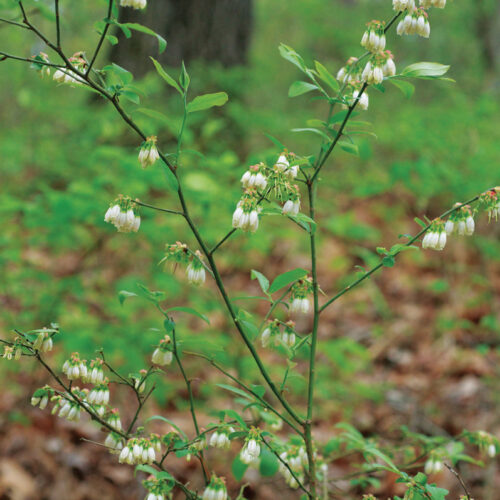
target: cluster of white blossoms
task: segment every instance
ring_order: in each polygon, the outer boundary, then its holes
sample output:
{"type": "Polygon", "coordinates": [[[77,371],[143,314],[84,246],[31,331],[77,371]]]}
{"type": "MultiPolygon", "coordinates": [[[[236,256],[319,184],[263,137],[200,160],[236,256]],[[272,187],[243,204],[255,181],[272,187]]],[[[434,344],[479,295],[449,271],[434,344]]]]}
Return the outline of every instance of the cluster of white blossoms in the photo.
{"type": "Polygon", "coordinates": [[[50,352],[53,348],[53,344],[52,335],[53,331],[46,328],[38,331],[37,337],[33,343],[33,348],[38,350],[42,352],[50,352]]]}
{"type": "Polygon", "coordinates": [[[136,203],[128,197],[121,196],[109,207],[105,215],[104,220],[105,222],[113,224],[119,232],[125,233],[136,232],[140,229],[141,219],[138,213],[138,208],[136,203]]]}
{"type": "Polygon", "coordinates": [[[259,224],[259,215],[261,211],[259,204],[268,194],[274,193],[279,201],[283,203],[282,211],[283,215],[296,216],[300,210],[300,192],[298,186],[292,183],[299,173],[298,165],[290,165],[290,159],[295,155],[283,152],[271,168],[263,163],[250,166],[248,170],[242,176],[241,181],[244,192],[233,214],[232,221],[233,227],[251,232],[257,231],[259,224]]]}
{"type": "Polygon", "coordinates": [[[202,500],[227,500],[228,496],[224,478],[220,478],[212,475],[210,482],[205,489],[202,496],[202,500]]]}
{"type": "Polygon", "coordinates": [[[293,313],[308,314],[311,307],[310,301],[308,295],[312,293],[312,282],[311,278],[305,278],[297,281],[292,287],[291,292],[291,296],[290,313],[295,314],[293,313]]]}
{"type": "Polygon", "coordinates": [[[388,50],[386,51],[382,51],[378,53],[372,54],[369,60],[366,64],[361,75],[361,80],[369,84],[381,84],[385,77],[395,76],[396,72],[396,67],[393,54],[388,50]]]}
{"type": "Polygon", "coordinates": [[[232,427],[226,428],[222,427],[214,431],[211,436],[209,441],[209,445],[216,448],[225,449],[230,449],[231,441],[228,435],[235,431],[232,427]]]}
{"type": "Polygon", "coordinates": [[[111,453],[116,454],[118,454],[123,448],[123,439],[119,434],[112,432],[110,432],[107,436],[104,442],[104,445],[109,448],[111,453]]]}
{"type": "Polygon", "coordinates": [[[361,41],[361,45],[369,51],[373,53],[377,53],[384,50],[386,45],[385,28],[385,23],[375,20],[373,20],[367,24],[367,29],[363,35],[361,41]]]}
{"type": "Polygon", "coordinates": [[[152,136],[147,138],[145,142],[141,146],[140,153],[139,151],[138,159],[143,169],[153,165],[160,157],[156,144],[157,142],[157,136],[152,136]]]}
{"type": "Polygon", "coordinates": [[[88,369],[85,360],[81,360],[78,353],[74,352],[69,359],[63,364],[62,370],[69,380],[76,380],[81,378],[82,380],[86,381],[88,376],[88,369]]]}
{"type": "Polygon", "coordinates": [[[202,260],[202,256],[200,251],[196,251],[194,256],[188,265],[186,269],[187,278],[189,283],[196,286],[199,286],[205,283],[206,276],[206,272],[202,260]]]}
{"type": "Polygon", "coordinates": [[[267,185],[267,179],[264,174],[265,170],[265,166],[262,162],[261,164],[253,165],[249,167],[249,170],[244,173],[241,179],[242,186],[245,188],[255,188],[259,190],[264,190],[267,185]]]}
{"type": "Polygon", "coordinates": [[[107,423],[116,430],[118,431],[122,431],[123,429],[122,423],[120,417],[119,410],[116,408],[112,408],[114,409],[111,409],[109,414],[107,418],[107,423]]]}
{"type": "Polygon", "coordinates": [[[42,411],[46,408],[51,397],[54,391],[49,386],[45,386],[45,387],[37,389],[33,394],[31,401],[31,406],[38,406],[42,411]]]}
{"type": "MultiPolygon", "coordinates": [[[[143,483],[144,487],[148,490],[148,493],[144,500],[165,500],[165,496],[163,493],[163,481],[157,479],[152,475],[147,478],[143,483]]],[[[171,498],[170,496],[167,498],[171,498]]]]}
{"type": "Polygon", "coordinates": [[[108,383],[110,383],[105,379],[103,383],[95,386],[91,389],[87,397],[88,403],[94,405],[106,405],[109,403],[110,395],[108,383]]]}
{"type": "Polygon", "coordinates": [[[303,446],[298,447],[294,446],[288,450],[281,453],[280,456],[281,460],[287,463],[290,468],[286,467],[280,460],[279,471],[282,475],[289,486],[294,489],[298,488],[299,484],[294,476],[294,475],[298,478],[300,482],[304,482],[304,472],[308,465],[308,459],[307,454],[303,446]]]}
{"type": "Polygon", "coordinates": [[[173,354],[170,348],[171,338],[166,334],[163,339],[161,339],[152,356],[152,363],[162,366],[170,365],[173,359],[173,354]]]}
{"type": "Polygon", "coordinates": [[[445,230],[447,235],[451,235],[455,233],[461,236],[465,235],[470,236],[474,233],[475,227],[475,223],[472,211],[470,206],[463,206],[458,210],[450,215],[449,219],[445,222],[445,230]]]}
{"type": "Polygon", "coordinates": [[[154,442],[146,438],[130,438],[120,452],[119,461],[121,463],[125,463],[130,465],[143,464],[152,464],[156,459],[156,452],[161,453],[161,444],[159,440],[154,442]]]}
{"type": "Polygon", "coordinates": [[[397,35],[408,35],[417,34],[425,38],[429,38],[430,34],[430,24],[428,18],[428,13],[422,8],[416,8],[407,11],[402,21],[398,22],[397,31],[397,35]]]}
{"type": "Polygon", "coordinates": [[[135,9],[142,9],[146,8],[147,4],[147,0],[120,0],[120,6],[125,7],[131,7],[135,9]]]}
{"type": "MultiPolygon", "coordinates": [[[[86,83],[84,79],[78,75],[75,71],[65,68],[61,68],[56,70],[53,76],[54,80],[59,83],[63,83],[73,85],[81,85],[86,83]]],[[[87,62],[85,58],[83,52],[76,52],[72,57],[68,59],[74,69],[81,73],[85,73],[87,66],[87,62]]]]}
{"type": "Polygon", "coordinates": [[[240,460],[244,463],[249,465],[258,463],[260,457],[261,449],[259,442],[260,438],[258,429],[252,428],[249,433],[245,441],[245,443],[239,455],[240,460]]]}
{"type": "Polygon", "coordinates": [[[292,349],[296,342],[295,324],[292,320],[285,323],[275,319],[269,322],[266,326],[261,335],[261,343],[264,348],[268,347],[272,342],[275,346],[284,345],[292,349]]]}
{"type": "MultiPolygon", "coordinates": [[[[61,418],[66,418],[68,421],[77,422],[80,420],[81,413],[81,409],[80,404],[72,400],[64,398],[61,398],[58,403],[54,407],[52,411],[54,415],[58,409],[58,416],[61,418]]],[[[78,392],[80,388],[76,387],[72,391],[78,392]]]]}
{"type": "Polygon", "coordinates": [[[438,251],[442,251],[445,247],[447,240],[447,234],[445,230],[444,225],[441,220],[434,221],[429,230],[425,235],[422,241],[422,249],[433,249],[438,251]]]}
{"type": "Polygon", "coordinates": [[[500,187],[496,187],[487,191],[480,196],[480,202],[483,207],[487,213],[490,221],[491,219],[498,220],[500,217],[500,187]]]}
{"type": "Polygon", "coordinates": [[[426,475],[436,474],[440,472],[443,468],[443,462],[434,454],[429,457],[429,458],[425,463],[424,467],[424,471],[426,475]]]}
{"type": "MultiPolygon", "coordinates": [[[[444,223],[441,219],[434,220],[425,235],[422,241],[422,248],[428,248],[440,251],[444,249],[447,242],[447,238],[454,234],[461,236],[471,236],[475,230],[474,214],[472,208],[468,205],[464,205],[457,203],[457,208],[444,223]]],[[[483,196],[487,196],[486,192],[483,196]]]]}
{"type": "Polygon", "coordinates": [[[88,371],[88,382],[89,382],[95,385],[102,384],[105,378],[103,367],[104,363],[102,359],[95,359],[90,362],[90,368],[88,371]]]}
{"type": "Polygon", "coordinates": [[[406,10],[415,8],[415,0],[393,0],[393,7],[396,12],[400,12],[406,10]]]}

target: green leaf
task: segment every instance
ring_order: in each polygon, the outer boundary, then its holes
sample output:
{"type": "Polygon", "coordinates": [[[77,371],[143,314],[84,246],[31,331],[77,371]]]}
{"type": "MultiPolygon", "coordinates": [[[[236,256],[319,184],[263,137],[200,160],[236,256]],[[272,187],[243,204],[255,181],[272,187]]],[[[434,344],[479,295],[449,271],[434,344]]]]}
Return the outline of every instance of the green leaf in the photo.
{"type": "Polygon", "coordinates": [[[176,306],[178,307],[173,307],[166,310],[165,312],[169,313],[174,311],[178,311],[185,312],[189,314],[193,315],[201,319],[207,323],[208,324],[210,324],[210,321],[207,316],[199,312],[192,308],[188,307],[176,306]]]}
{"type": "Polygon", "coordinates": [[[259,471],[261,476],[265,477],[269,477],[274,476],[277,472],[279,468],[279,464],[278,460],[274,454],[267,448],[263,448],[260,455],[259,471]]]}
{"type": "Polygon", "coordinates": [[[356,156],[359,156],[359,149],[357,145],[353,144],[343,141],[339,141],[339,143],[338,143],[342,150],[346,151],[347,152],[356,156]]]}
{"type": "Polygon", "coordinates": [[[279,49],[280,54],[283,58],[287,60],[293,64],[306,74],[307,72],[307,67],[303,59],[295,50],[288,46],[284,44],[280,44],[279,49]]]}
{"type": "Polygon", "coordinates": [[[185,432],[181,429],[173,422],[169,419],[163,416],[159,415],[155,415],[145,420],[145,424],[151,421],[158,420],[165,422],[172,426],[179,434],[183,436],[184,439],[188,440],[188,438],[185,432]]]}
{"type": "MultiPolygon", "coordinates": [[[[345,118],[349,112],[349,110],[344,110],[335,114],[330,118],[329,123],[331,125],[343,122],[345,118]]],[[[353,118],[360,114],[357,112],[352,112],[349,118],[353,118]]]]}
{"type": "Polygon", "coordinates": [[[259,396],[261,398],[263,398],[264,394],[265,394],[266,390],[265,386],[261,385],[257,385],[251,384],[251,388],[253,392],[259,396]]]}
{"type": "Polygon", "coordinates": [[[251,278],[252,280],[257,279],[261,288],[264,293],[267,293],[270,284],[268,279],[261,273],[255,270],[251,270],[251,278]]]}
{"type": "Polygon", "coordinates": [[[423,228],[427,228],[427,224],[419,218],[415,216],[414,221],[418,224],[423,228]]]}
{"type": "Polygon", "coordinates": [[[183,96],[183,92],[178,84],[163,68],[160,63],[153,58],[151,56],[151,59],[153,62],[158,73],[168,84],[174,88],[183,96]]]}
{"type": "Polygon", "coordinates": [[[125,86],[131,83],[133,79],[132,73],[120,66],[114,63],[110,64],[112,65],[108,65],[101,69],[104,72],[109,73],[117,78],[120,83],[125,86]]]}
{"type": "Polygon", "coordinates": [[[298,269],[291,270],[281,274],[276,277],[270,287],[269,292],[273,293],[298,280],[305,277],[309,273],[305,269],[297,268],[298,269]]]}
{"type": "Polygon", "coordinates": [[[182,87],[186,92],[188,88],[190,83],[190,78],[186,70],[184,63],[184,61],[182,61],[181,72],[180,76],[179,81],[182,87]]]}
{"type": "Polygon", "coordinates": [[[130,90],[122,90],[119,95],[134,103],[135,104],[140,104],[140,99],[139,95],[135,92],[130,90]]]}
{"type": "Polygon", "coordinates": [[[277,139],[274,137],[266,133],[263,134],[274,144],[281,150],[282,150],[286,149],[284,145],[277,139]]]}
{"type": "Polygon", "coordinates": [[[135,110],[135,111],[157,120],[163,123],[170,123],[171,119],[164,114],[156,110],[145,108],[139,108],[135,110]]]}
{"type": "Polygon", "coordinates": [[[315,61],[315,67],[319,77],[322,80],[336,93],[340,92],[340,87],[338,82],[334,76],[328,71],[324,65],[317,61],[315,61]]]}
{"type": "Polygon", "coordinates": [[[140,32],[153,36],[157,38],[158,44],[159,53],[161,53],[166,49],[167,43],[165,39],[160,35],[151,29],[142,25],[138,23],[121,23],[120,25],[123,27],[140,32]]]}
{"type": "Polygon", "coordinates": [[[395,258],[392,256],[385,256],[382,260],[382,264],[386,267],[393,267],[395,264],[395,258]]]}
{"type": "Polygon", "coordinates": [[[294,97],[299,96],[317,89],[319,88],[315,85],[307,82],[301,81],[296,81],[291,84],[288,93],[288,97],[294,97]]]}
{"type": "Polygon", "coordinates": [[[234,477],[238,482],[241,481],[248,467],[248,465],[243,463],[237,454],[232,463],[231,470],[234,477]]]}
{"type": "Polygon", "coordinates": [[[225,384],[216,384],[217,386],[234,393],[239,395],[247,399],[252,400],[251,395],[244,391],[238,388],[225,384]]]}
{"type": "Polygon", "coordinates": [[[118,294],[118,298],[121,305],[123,305],[124,301],[128,298],[132,297],[136,297],[139,296],[135,293],[126,291],[127,290],[120,290],[118,294]]]}
{"type": "Polygon", "coordinates": [[[230,409],[231,410],[225,410],[224,413],[226,416],[237,421],[242,429],[248,429],[248,427],[246,423],[240,415],[239,413],[234,410],[230,409]]]}
{"type": "Polygon", "coordinates": [[[216,92],[218,93],[207,94],[200,96],[195,97],[187,106],[187,112],[190,113],[198,111],[205,110],[211,108],[215,106],[223,106],[228,100],[228,95],[224,92],[216,92]]]}
{"type": "Polygon", "coordinates": [[[158,470],[151,466],[146,464],[141,464],[136,466],[134,474],[139,471],[144,472],[154,476],[158,480],[170,481],[174,482],[175,480],[173,476],[165,470],[158,470]]]}
{"type": "Polygon", "coordinates": [[[435,77],[439,77],[445,75],[451,66],[437,63],[429,62],[418,62],[406,67],[401,74],[403,76],[415,78],[435,77]]]}
{"type": "Polygon", "coordinates": [[[415,90],[415,86],[409,82],[406,81],[393,78],[390,78],[388,81],[397,88],[404,94],[406,98],[410,99],[412,96],[415,90]]]}
{"type": "Polygon", "coordinates": [[[323,137],[326,141],[330,142],[332,140],[331,139],[326,133],[321,130],[314,128],[296,128],[292,129],[292,131],[297,133],[306,132],[314,133],[323,137]]]}

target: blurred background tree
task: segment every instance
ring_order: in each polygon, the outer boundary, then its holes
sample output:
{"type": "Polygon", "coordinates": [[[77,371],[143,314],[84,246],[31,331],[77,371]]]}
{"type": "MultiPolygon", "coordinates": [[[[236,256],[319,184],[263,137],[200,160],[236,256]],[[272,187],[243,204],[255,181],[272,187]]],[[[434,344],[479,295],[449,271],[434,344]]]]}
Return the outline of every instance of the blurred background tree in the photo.
{"type": "MultiPolygon", "coordinates": [[[[123,22],[140,22],[168,39],[168,50],[158,59],[163,63],[177,67],[183,60],[186,64],[195,59],[218,62],[225,67],[246,64],[253,25],[253,0],[152,0],[144,11],[137,11],[127,8],[121,8],[120,17],[123,22]]],[[[151,69],[149,56],[155,50],[155,41],[149,37],[138,36],[128,40],[120,33],[120,43],[111,50],[111,59],[121,66],[126,67],[138,77],[142,76],[151,69]]]]}

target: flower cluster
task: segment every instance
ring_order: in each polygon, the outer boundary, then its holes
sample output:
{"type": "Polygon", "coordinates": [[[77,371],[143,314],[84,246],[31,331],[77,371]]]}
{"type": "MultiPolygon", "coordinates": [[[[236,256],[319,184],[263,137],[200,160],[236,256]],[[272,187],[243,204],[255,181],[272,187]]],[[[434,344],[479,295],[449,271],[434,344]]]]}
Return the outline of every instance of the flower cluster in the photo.
{"type": "Polygon", "coordinates": [[[49,66],[42,63],[51,63],[48,56],[45,52],[41,52],[37,55],[32,57],[33,62],[31,67],[36,70],[39,74],[42,79],[45,76],[50,76],[51,72],[49,66]]]}
{"type": "Polygon", "coordinates": [[[256,428],[252,428],[249,433],[245,441],[245,443],[240,453],[239,457],[241,461],[246,464],[255,464],[259,460],[261,449],[259,442],[260,438],[259,432],[256,428]]]}
{"type": "Polygon", "coordinates": [[[210,482],[205,489],[202,496],[202,500],[227,500],[228,496],[224,478],[219,478],[214,475],[211,478],[210,482]]]}
{"type": "Polygon", "coordinates": [[[111,453],[116,454],[118,454],[123,448],[123,439],[119,434],[112,432],[110,432],[107,436],[104,442],[104,445],[110,449],[111,453]]]}
{"type": "Polygon", "coordinates": [[[296,341],[295,324],[293,321],[288,321],[287,323],[283,323],[278,320],[273,320],[268,323],[261,335],[261,343],[263,347],[267,347],[273,342],[275,346],[284,345],[290,348],[294,346],[296,341]]]}
{"type": "Polygon", "coordinates": [[[446,0],[420,0],[420,3],[423,8],[427,8],[434,7],[444,9],[446,5],[446,0]]]}
{"type": "Polygon", "coordinates": [[[146,380],[145,380],[148,373],[147,370],[141,369],[143,370],[140,370],[139,374],[132,374],[131,377],[135,390],[141,395],[144,391],[146,387],[146,380]]]}
{"type": "Polygon", "coordinates": [[[202,256],[201,252],[197,251],[193,257],[186,270],[188,282],[196,286],[203,285],[201,284],[205,283],[206,275],[205,269],[202,260],[202,256]]]}
{"type": "Polygon", "coordinates": [[[460,209],[452,213],[448,219],[445,224],[445,230],[448,236],[454,233],[456,233],[461,236],[465,235],[470,236],[474,233],[475,227],[475,223],[471,207],[466,205],[461,207],[460,209]]]}
{"type": "Polygon", "coordinates": [[[138,159],[143,169],[153,165],[160,157],[156,146],[157,138],[156,136],[152,136],[147,138],[145,142],[142,143],[138,158],[138,159]]]}
{"type": "Polygon", "coordinates": [[[243,174],[241,181],[244,192],[233,214],[232,223],[233,227],[254,233],[259,227],[260,202],[271,193],[275,194],[276,198],[283,204],[282,211],[284,215],[296,216],[300,210],[300,192],[298,186],[292,183],[299,173],[299,165],[290,164],[290,160],[295,156],[291,153],[283,152],[271,168],[262,162],[252,166],[243,174]]]}
{"type": "Polygon", "coordinates": [[[264,174],[265,170],[265,166],[263,163],[255,165],[249,167],[249,170],[244,173],[241,179],[242,186],[245,188],[254,188],[260,190],[264,190],[267,185],[267,179],[264,174]]]}
{"type": "MultiPolygon", "coordinates": [[[[85,80],[81,77],[74,71],[71,69],[63,68],[55,71],[53,78],[56,82],[60,83],[64,83],[74,85],[80,85],[85,84],[85,80]]],[[[72,67],[80,73],[85,73],[87,66],[87,62],[84,57],[84,52],[76,52],[69,60],[72,67]]]]}
{"type": "Polygon", "coordinates": [[[89,382],[95,385],[102,384],[105,378],[104,374],[103,365],[104,363],[102,359],[95,359],[90,362],[90,368],[88,371],[88,376],[87,378],[89,382]]]}
{"type": "Polygon", "coordinates": [[[117,408],[113,408],[109,413],[107,421],[108,425],[109,425],[118,431],[122,431],[123,429],[122,422],[120,418],[120,412],[117,408]]]}
{"type": "Polygon", "coordinates": [[[424,472],[428,475],[435,474],[439,473],[442,469],[443,467],[443,463],[441,460],[436,454],[432,454],[425,463],[424,468],[424,472]]]}
{"type": "Polygon", "coordinates": [[[235,432],[233,428],[229,427],[227,428],[223,427],[221,428],[217,428],[213,433],[210,438],[209,443],[210,446],[223,449],[230,449],[231,441],[229,437],[230,433],[235,432]]]}
{"type": "Polygon", "coordinates": [[[85,381],[89,380],[88,379],[88,371],[85,359],[80,361],[79,354],[76,352],[71,355],[70,359],[65,361],[62,368],[63,373],[67,376],[69,380],[76,380],[80,378],[85,381]]]}
{"type": "Polygon", "coordinates": [[[291,292],[291,296],[290,313],[296,313],[307,314],[310,309],[310,301],[307,296],[312,293],[312,282],[311,278],[307,278],[299,280],[292,286],[291,292]]]}
{"type": "Polygon", "coordinates": [[[152,358],[152,363],[162,366],[170,365],[173,359],[173,354],[169,347],[171,340],[169,336],[165,335],[163,339],[161,339],[159,344],[153,353],[152,358]]]}
{"type": "Polygon", "coordinates": [[[440,219],[436,219],[438,220],[433,221],[429,230],[425,235],[422,241],[422,248],[425,249],[430,248],[438,251],[442,251],[445,247],[447,240],[447,234],[443,223],[440,219]]]}
{"type": "Polygon", "coordinates": [[[119,463],[125,463],[130,465],[143,464],[152,464],[156,459],[156,452],[160,452],[159,446],[155,446],[149,439],[143,438],[132,438],[127,441],[120,454],[119,459],[119,463]]]}
{"type": "Polygon", "coordinates": [[[294,476],[294,475],[298,478],[300,482],[304,482],[304,473],[305,469],[308,465],[308,459],[307,454],[303,446],[298,447],[293,445],[290,449],[281,453],[280,457],[282,461],[287,463],[290,468],[286,467],[280,460],[279,471],[282,475],[289,486],[294,489],[298,488],[299,484],[294,476]]]}
{"type": "MultiPolygon", "coordinates": [[[[80,420],[81,410],[81,405],[76,401],[72,398],[70,394],[65,394],[63,397],[57,396],[56,403],[52,410],[52,414],[57,413],[60,418],[65,418],[69,421],[77,422],[80,420]]],[[[72,388],[72,393],[78,395],[82,399],[84,399],[85,393],[77,387],[72,388]]]]}
{"type": "Polygon", "coordinates": [[[363,35],[361,41],[361,45],[369,51],[373,53],[377,53],[384,50],[386,45],[385,28],[385,23],[375,20],[373,20],[367,24],[367,29],[363,35]]]}
{"type": "Polygon", "coordinates": [[[120,0],[120,6],[125,7],[131,7],[135,9],[142,9],[146,8],[147,4],[147,0],[120,0]]]}
{"type": "Polygon", "coordinates": [[[415,8],[415,0],[393,0],[393,7],[396,12],[399,12],[415,8]]]}
{"type": "Polygon", "coordinates": [[[144,487],[148,490],[148,494],[144,500],[165,500],[164,491],[164,484],[163,486],[164,481],[156,479],[152,474],[143,483],[144,487]]]}
{"type": "Polygon", "coordinates": [[[259,208],[257,205],[258,201],[257,192],[252,188],[246,190],[243,196],[237,205],[237,207],[233,215],[232,222],[233,228],[238,228],[244,231],[256,232],[259,225],[259,208]]]}
{"type": "Polygon", "coordinates": [[[399,23],[397,27],[397,35],[408,35],[417,34],[425,38],[429,38],[430,34],[430,25],[427,12],[422,8],[412,8],[414,9],[407,10],[404,18],[399,23]]]}
{"type": "Polygon", "coordinates": [[[500,217],[500,187],[496,187],[487,191],[481,195],[479,200],[481,205],[486,211],[488,215],[489,220],[493,219],[498,220],[500,217]]]}
{"type": "Polygon", "coordinates": [[[104,220],[105,222],[113,224],[119,232],[127,233],[132,232],[136,232],[139,230],[141,219],[138,213],[138,208],[136,203],[128,197],[125,197],[120,195],[116,201],[109,207],[105,215],[104,220]]]}
{"type": "Polygon", "coordinates": [[[35,391],[31,399],[31,406],[38,406],[42,411],[47,407],[49,400],[54,393],[53,389],[48,386],[44,386],[43,388],[40,388],[35,391]]]}
{"type": "Polygon", "coordinates": [[[104,380],[101,384],[97,385],[91,389],[87,397],[88,403],[92,405],[107,405],[109,402],[110,395],[108,383],[108,380],[104,380]]]}
{"type": "Polygon", "coordinates": [[[57,330],[44,328],[35,332],[37,336],[33,343],[33,348],[42,352],[48,352],[53,349],[53,345],[52,334],[58,331],[57,330]]]}

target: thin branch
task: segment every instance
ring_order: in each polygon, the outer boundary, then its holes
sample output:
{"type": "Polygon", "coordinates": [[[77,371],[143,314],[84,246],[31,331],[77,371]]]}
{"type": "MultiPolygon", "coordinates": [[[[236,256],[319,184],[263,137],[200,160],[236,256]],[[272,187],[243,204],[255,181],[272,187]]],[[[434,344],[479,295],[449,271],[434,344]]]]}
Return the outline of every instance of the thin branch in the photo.
{"type": "Polygon", "coordinates": [[[38,65],[46,66],[51,67],[58,69],[60,69],[64,68],[64,66],[51,63],[48,63],[44,61],[38,60],[34,61],[33,59],[27,58],[22,57],[13,55],[3,52],[0,51],[0,61],[8,59],[16,60],[25,62],[30,63],[30,64],[35,63],[38,65]]]}
{"type": "Polygon", "coordinates": [[[55,5],[56,25],[56,44],[59,49],[61,48],[61,32],[60,21],[59,4],[59,0],[55,0],[55,5]]]}
{"type": "Polygon", "coordinates": [[[164,208],[158,207],[136,200],[134,201],[137,205],[152,209],[158,211],[171,214],[185,216],[182,212],[170,209],[166,209],[164,208]]]}
{"type": "MultiPolygon", "coordinates": [[[[368,271],[361,277],[350,284],[325,303],[319,310],[320,313],[330,305],[346,293],[360,284],[378,270],[384,266],[382,260],[381,262],[368,271]]],[[[458,210],[466,205],[472,204],[478,200],[480,195],[478,195],[473,198],[441,214],[438,218],[443,218],[458,210]]],[[[406,243],[402,247],[409,247],[430,229],[431,225],[430,223],[406,243]]],[[[401,253],[401,250],[400,250],[391,255],[394,257],[401,253]]]]}
{"type": "Polygon", "coordinates": [[[0,18],[0,22],[1,22],[19,27],[25,29],[29,29],[25,24],[19,23],[15,21],[2,18],[0,18]]]}
{"type": "Polygon", "coordinates": [[[107,16],[105,21],[106,23],[95,50],[93,55],[91,59],[85,74],[88,76],[91,71],[94,64],[97,58],[108,32],[110,25],[110,21],[112,14],[113,0],[109,0],[108,7],[107,16]]]}
{"type": "Polygon", "coordinates": [[[266,441],[265,437],[261,436],[261,440],[265,445],[277,458],[281,464],[283,464],[297,483],[299,488],[303,491],[309,496],[310,494],[298,477],[286,461],[283,460],[278,452],[273,449],[273,448],[268,441],[266,441]]]}
{"type": "Polygon", "coordinates": [[[287,424],[293,429],[301,436],[303,435],[301,430],[291,422],[288,418],[284,416],[248,386],[232,375],[211,358],[203,354],[188,351],[184,351],[185,354],[197,357],[204,359],[208,362],[223,374],[229,378],[242,388],[248,392],[253,396],[266,408],[277,416],[287,424]]]}
{"type": "MultiPolygon", "coordinates": [[[[184,380],[188,393],[191,417],[192,417],[193,425],[196,433],[196,437],[199,438],[200,436],[200,429],[198,424],[194,402],[194,399],[191,384],[191,380],[187,376],[181,361],[178,351],[178,347],[175,328],[172,330],[173,350],[173,354],[175,358],[182,376],[184,380]]],[[[203,453],[200,451],[197,455],[199,459],[203,474],[205,483],[206,486],[209,482],[209,478],[206,469],[204,461],[203,453]]]]}
{"type": "Polygon", "coordinates": [[[444,463],[445,467],[456,477],[464,491],[467,500],[471,500],[471,495],[467,488],[467,487],[465,483],[459,473],[450,465],[446,463],[444,463]]]}

